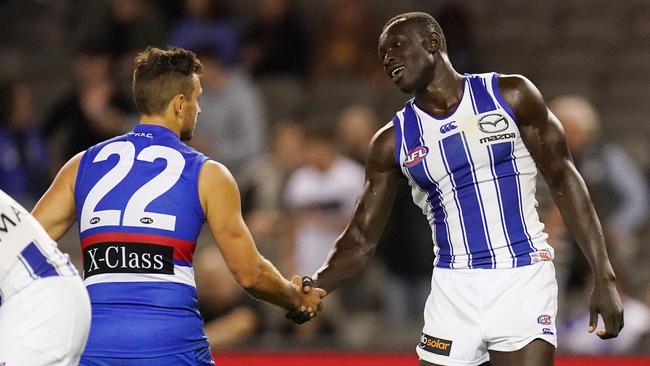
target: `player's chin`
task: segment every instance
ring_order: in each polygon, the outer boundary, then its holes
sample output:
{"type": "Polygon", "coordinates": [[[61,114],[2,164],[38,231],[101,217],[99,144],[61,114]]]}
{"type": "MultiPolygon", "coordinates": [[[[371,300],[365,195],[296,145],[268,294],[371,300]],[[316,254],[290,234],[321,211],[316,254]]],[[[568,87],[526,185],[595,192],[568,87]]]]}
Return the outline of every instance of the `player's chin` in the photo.
{"type": "Polygon", "coordinates": [[[180,136],[180,140],[183,141],[189,141],[191,140],[193,136],[194,130],[190,130],[188,131],[181,131],[180,136]]]}
{"type": "Polygon", "coordinates": [[[396,82],[396,84],[400,90],[402,92],[406,94],[412,94],[416,92],[417,88],[413,85],[408,84],[404,83],[396,82]]]}

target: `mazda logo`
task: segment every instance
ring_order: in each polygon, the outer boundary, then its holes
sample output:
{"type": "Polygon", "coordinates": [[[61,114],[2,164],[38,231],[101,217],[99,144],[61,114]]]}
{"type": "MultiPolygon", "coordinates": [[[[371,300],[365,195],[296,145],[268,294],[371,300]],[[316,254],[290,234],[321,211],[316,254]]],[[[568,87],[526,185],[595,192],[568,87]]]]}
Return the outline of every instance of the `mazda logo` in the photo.
{"type": "Polygon", "coordinates": [[[509,123],[507,119],[502,115],[497,113],[488,114],[481,117],[478,122],[478,126],[481,131],[485,133],[496,133],[504,131],[509,127],[509,123]]]}

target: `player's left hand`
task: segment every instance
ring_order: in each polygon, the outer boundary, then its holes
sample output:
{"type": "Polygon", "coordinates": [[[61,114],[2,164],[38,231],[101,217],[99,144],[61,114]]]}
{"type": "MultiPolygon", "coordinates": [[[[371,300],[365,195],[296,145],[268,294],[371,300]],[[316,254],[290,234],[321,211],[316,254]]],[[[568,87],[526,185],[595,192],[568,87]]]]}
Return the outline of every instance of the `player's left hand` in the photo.
{"type": "MultiPolygon", "coordinates": [[[[286,312],[285,317],[290,320],[297,324],[302,324],[308,321],[312,318],[316,316],[317,312],[310,311],[304,307],[300,307],[290,311],[286,312]]],[[[315,286],[314,280],[308,276],[303,276],[300,280],[303,293],[309,293],[315,286]]],[[[318,311],[320,311],[320,304],[319,307],[318,311]]]]}
{"type": "Polygon", "coordinates": [[[589,334],[594,332],[602,339],[608,339],[617,337],[624,325],[623,306],[616,288],[614,280],[605,282],[596,283],[592,292],[590,303],[590,311],[589,334]],[[605,329],[597,329],[599,313],[603,319],[605,329]]]}

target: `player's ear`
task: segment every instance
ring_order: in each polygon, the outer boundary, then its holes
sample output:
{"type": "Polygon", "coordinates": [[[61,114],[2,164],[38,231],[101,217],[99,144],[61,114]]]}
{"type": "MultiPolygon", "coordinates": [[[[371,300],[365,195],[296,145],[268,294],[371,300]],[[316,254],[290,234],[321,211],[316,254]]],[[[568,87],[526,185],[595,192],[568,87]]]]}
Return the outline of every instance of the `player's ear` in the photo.
{"type": "Polygon", "coordinates": [[[435,33],[433,33],[433,32],[429,34],[428,39],[428,52],[432,54],[438,51],[440,44],[440,40],[439,36],[435,33]]]}
{"type": "Polygon", "coordinates": [[[184,114],[185,104],[186,98],[185,97],[181,92],[173,97],[172,101],[171,101],[174,111],[176,115],[182,115],[183,112],[184,114]]]}

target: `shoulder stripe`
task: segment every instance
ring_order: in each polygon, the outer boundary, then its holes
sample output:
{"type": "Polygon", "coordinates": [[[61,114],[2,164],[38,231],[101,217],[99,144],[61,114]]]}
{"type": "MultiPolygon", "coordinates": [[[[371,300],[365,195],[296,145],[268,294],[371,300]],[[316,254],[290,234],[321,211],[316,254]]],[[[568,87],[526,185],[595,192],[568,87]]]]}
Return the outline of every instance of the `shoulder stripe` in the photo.
{"type": "Polygon", "coordinates": [[[483,82],[481,76],[477,75],[472,75],[469,79],[469,81],[473,97],[475,103],[476,111],[479,114],[495,110],[496,108],[494,101],[483,82]]]}

